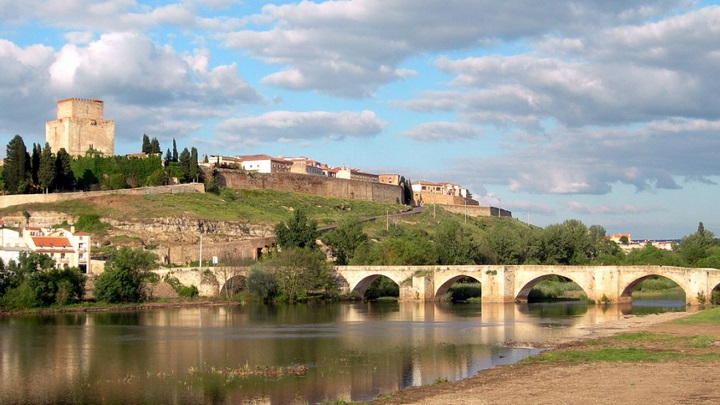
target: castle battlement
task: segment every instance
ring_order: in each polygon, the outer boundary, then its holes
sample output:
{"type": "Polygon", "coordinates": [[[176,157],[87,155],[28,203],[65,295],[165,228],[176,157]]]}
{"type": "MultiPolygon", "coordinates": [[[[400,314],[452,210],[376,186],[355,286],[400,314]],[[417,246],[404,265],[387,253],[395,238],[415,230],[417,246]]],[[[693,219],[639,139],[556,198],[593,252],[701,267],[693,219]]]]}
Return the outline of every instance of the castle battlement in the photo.
{"type": "Polygon", "coordinates": [[[51,150],[56,154],[62,147],[72,156],[84,155],[90,148],[102,152],[106,157],[114,154],[114,120],[103,120],[103,101],[98,99],[68,98],[57,102],[57,119],[46,123],[46,141],[50,144],[51,150]]]}

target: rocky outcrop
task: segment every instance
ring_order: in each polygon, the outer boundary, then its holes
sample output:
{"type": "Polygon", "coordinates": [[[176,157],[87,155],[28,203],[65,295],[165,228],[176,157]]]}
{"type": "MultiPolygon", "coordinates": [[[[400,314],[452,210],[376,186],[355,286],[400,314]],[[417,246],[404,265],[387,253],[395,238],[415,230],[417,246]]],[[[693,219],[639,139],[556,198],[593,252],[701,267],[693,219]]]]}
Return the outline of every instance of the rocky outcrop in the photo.
{"type": "Polygon", "coordinates": [[[114,228],[112,234],[125,235],[142,239],[147,244],[189,244],[198,242],[201,232],[205,241],[220,243],[247,239],[267,237],[273,235],[273,226],[268,224],[251,224],[240,221],[217,221],[201,219],[180,217],[166,217],[162,218],[155,218],[152,222],[144,223],[111,220],[107,222],[114,228]]]}

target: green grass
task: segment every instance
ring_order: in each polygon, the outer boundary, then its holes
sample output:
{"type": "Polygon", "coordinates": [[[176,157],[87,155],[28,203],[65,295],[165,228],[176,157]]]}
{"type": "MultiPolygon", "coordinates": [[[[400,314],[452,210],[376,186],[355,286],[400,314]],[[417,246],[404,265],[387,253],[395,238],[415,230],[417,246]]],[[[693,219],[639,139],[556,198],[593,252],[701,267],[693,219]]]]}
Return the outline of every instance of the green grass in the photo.
{"type": "Polygon", "coordinates": [[[693,324],[720,324],[720,307],[716,307],[714,308],[705,310],[689,316],[679,319],[672,321],[672,323],[679,324],[684,324],[688,325],[693,324]]]}
{"type": "Polygon", "coordinates": [[[348,200],[270,190],[223,189],[220,195],[208,193],[141,195],[116,195],[93,198],[92,200],[76,200],[53,203],[16,206],[0,210],[0,214],[14,213],[22,210],[35,211],[58,211],[73,215],[97,215],[101,220],[105,219],[145,221],[160,217],[181,217],[222,221],[240,221],[248,223],[276,223],[289,219],[294,209],[304,209],[310,218],[316,220],[320,226],[336,222],[350,215],[356,215],[362,218],[397,213],[407,209],[407,206],[356,200],[348,200]],[[121,205],[123,209],[117,209],[117,205],[121,205]]]}
{"type": "Polygon", "coordinates": [[[634,348],[602,348],[602,349],[586,351],[582,350],[572,350],[543,353],[537,356],[532,357],[529,361],[534,362],[554,362],[558,361],[565,362],[659,362],[676,360],[684,357],[685,355],[677,352],[651,351],[634,348]]]}

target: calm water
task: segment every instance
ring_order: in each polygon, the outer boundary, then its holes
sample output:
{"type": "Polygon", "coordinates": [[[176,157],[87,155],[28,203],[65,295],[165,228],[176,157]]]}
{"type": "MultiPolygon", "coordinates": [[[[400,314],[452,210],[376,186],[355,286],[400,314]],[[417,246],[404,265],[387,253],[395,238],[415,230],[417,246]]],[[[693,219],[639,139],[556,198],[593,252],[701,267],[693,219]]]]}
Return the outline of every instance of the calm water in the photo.
{"type": "MultiPolygon", "coordinates": [[[[0,403],[146,403],[303,404],[340,399],[348,401],[368,400],[380,394],[412,386],[430,384],[438,379],[459,380],[495,365],[511,363],[538,351],[531,348],[507,348],[503,342],[540,342],[550,338],[583,335],[585,326],[617,319],[630,311],[658,312],[657,307],[645,305],[630,307],[569,304],[518,305],[512,304],[459,305],[432,303],[343,303],[287,306],[233,306],[168,309],[132,312],[92,313],[22,316],[0,318],[0,403]],[[297,371],[298,375],[285,373],[289,369],[297,371]]],[[[683,309],[682,302],[667,301],[669,310],[683,309]]]]}

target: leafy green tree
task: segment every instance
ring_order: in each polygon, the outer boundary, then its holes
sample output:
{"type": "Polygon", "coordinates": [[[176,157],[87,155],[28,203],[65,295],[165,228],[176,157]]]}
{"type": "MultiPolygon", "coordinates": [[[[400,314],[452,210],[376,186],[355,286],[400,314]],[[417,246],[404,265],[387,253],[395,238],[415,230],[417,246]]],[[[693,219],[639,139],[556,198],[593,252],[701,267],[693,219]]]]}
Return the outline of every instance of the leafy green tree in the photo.
{"type": "Polygon", "coordinates": [[[657,248],[649,243],[642,248],[631,250],[625,257],[624,264],[629,265],[655,265],[678,266],[682,266],[682,258],[675,252],[657,248]]]}
{"type": "Polygon", "coordinates": [[[705,230],[704,225],[701,221],[696,232],[682,238],[678,246],[678,251],[687,263],[692,266],[696,266],[700,261],[708,256],[707,250],[714,244],[714,235],[712,232],[705,230]]]}
{"type": "Polygon", "coordinates": [[[438,264],[455,265],[459,265],[480,264],[488,261],[482,255],[477,243],[473,239],[471,235],[466,228],[456,221],[444,221],[437,229],[433,240],[438,256],[438,264]]]}
{"type": "Polygon", "coordinates": [[[143,134],[141,151],[144,153],[148,154],[152,153],[152,147],[149,136],[147,134],[143,134]]]}
{"type": "Polygon", "coordinates": [[[150,252],[146,252],[142,248],[132,249],[123,246],[109,258],[105,265],[105,271],[98,276],[95,285],[95,295],[98,300],[111,303],[122,303],[139,302],[146,298],[144,283],[150,272],[156,265],[157,256],[150,252]]]}
{"type": "Polygon", "coordinates": [[[26,147],[22,138],[20,135],[15,135],[8,144],[6,150],[6,156],[4,162],[3,171],[5,190],[10,194],[19,194],[23,193],[27,190],[28,182],[31,178],[30,169],[30,162],[28,156],[26,147]]]}
{"type": "Polygon", "coordinates": [[[11,261],[7,267],[0,272],[0,295],[2,295],[2,306],[11,309],[20,309],[51,305],[55,304],[62,305],[69,303],[79,302],[83,297],[85,280],[78,268],[66,268],[61,270],[55,269],[55,261],[46,255],[33,252],[21,252],[17,262],[11,261]]]}
{"type": "Polygon", "coordinates": [[[316,240],[317,238],[317,222],[313,220],[309,220],[307,216],[303,210],[299,209],[294,211],[293,216],[288,220],[287,224],[283,222],[276,225],[274,229],[275,235],[275,242],[281,249],[298,248],[317,248],[316,240]]]}
{"type": "Polygon", "coordinates": [[[293,302],[305,300],[313,291],[327,295],[336,292],[335,279],[331,264],[326,261],[325,254],[318,249],[300,248],[289,248],[278,253],[264,264],[273,273],[277,286],[278,298],[282,301],[293,302]]]}
{"type": "Polygon", "coordinates": [[[362,223],[359,218],[351,218],[341,223],[333,230],[324,234],[321,239],[324,244],[328,246],[332,254],[335,258],[335,263],[339,265],[347,265],[352,258],[357,247],[368,240],[367,236],[363,231],[362,223]]]}
{"type": "Polygon", "coordinates": [[[562,224],[548,226],[543,233],[544,238],[545,258],[544,263],[548,264],[571,265],[579,265],[588,264],[592,255],[592,244],[587,227],[578,220],[572,219],[564,221],[562,224]]]}
{"type": "Polygon", "coordinates": [[[54,185],[56,174],[56,170],[55,166],[56,162],[56,158],[52,153],[49,143],[46,142],[45,146],[42,151],[39,164],[38,179],[40,187],[47,193],[50,187],[54,185]]]}
{"type": "Polygon", "coordinates": [[[350,262],[351,265],[432,265],[438,263],[438,254],[436,248],[426,231],[404,230],[401,228],[391,230],[392,234],[389,238],[385,239],[380,242],[366,242],[360,245],[355,251],[355,255],[350,262]]]}
{"type": "Polygon", "coordinates": [[[251,267],[246,280],[246,284],[248,291],[258,299],[266,302],[271,300],[277,293],[277,283],[274,274],[262,263],[257,263],[251,267]]]}
{"type": "Polygon", "coordinates": [[[172,155],[169,148],[168,148],[164,157],[164,162],[166,168],[172,160],[172,155]]]}

